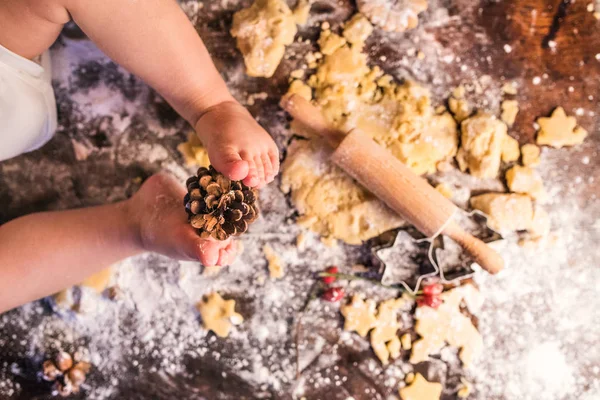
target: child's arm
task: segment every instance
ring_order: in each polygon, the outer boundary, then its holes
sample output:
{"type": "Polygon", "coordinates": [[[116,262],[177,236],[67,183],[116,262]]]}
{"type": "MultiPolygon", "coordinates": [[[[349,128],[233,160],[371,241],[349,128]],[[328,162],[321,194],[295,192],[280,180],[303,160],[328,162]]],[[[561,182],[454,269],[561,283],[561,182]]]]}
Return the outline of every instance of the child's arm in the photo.
{"type": "Polygon", "coordinates": [[[92,274],[124,258],[146,251],[154,251],[177,259],[199,260],[206,265],[226,265],[233,261],[236,251],[234,241],[217,242],[210,240],[201,240],[188,223],[186,214],[181,203],[185,190],[169,176],[159,174],[151,177],[131,199],[115,204],[75,210],[31,214],[17,219],[0,226],[0,313],[22,304],[51,294],[82,281],[92,274]]]}
{"type": "Polygon", "coordinates": [[[270,137],[241,105],[234,100],[214,65],[208,52],[193,26],[174,0],[146,0],[142,1],[104,0],[100,1],[78,0],[59,0],[64,2],[68,11],[75,21],[98,46],[109,56],[152,86],[195,128],[208,151],[211,162],[216,169],[235,180],[242,180],[250,186],[260,186],[271,181],[278,171],[279,165],[278,149],[270,137]]]}
{"type": "Polygon", "coordinates": [[[234,101],[221,77],[215,67],[205,46],[189,20],[174,0],[146,0],[142,1],[104,0],[100,1],[78,0],[61,0],[74,20],[91,39],[111,58],[155,88],[191,125],[195,126],[202,113],[209,108],[223,102],[234,101]]]}

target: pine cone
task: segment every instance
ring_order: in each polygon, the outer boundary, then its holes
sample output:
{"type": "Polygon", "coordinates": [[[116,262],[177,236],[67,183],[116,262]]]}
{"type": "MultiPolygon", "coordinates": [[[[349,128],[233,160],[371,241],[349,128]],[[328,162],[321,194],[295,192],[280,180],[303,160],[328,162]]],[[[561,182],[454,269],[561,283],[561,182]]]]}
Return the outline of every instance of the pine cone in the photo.
{"type": "Polygon", "coordinates": [[[238,236],[246,232],[249,225],[257,219],[259,213],[257,201],[257,193],[255,189],[250,188],[239,181],[231,181],[211,166],[208,168],[202,167],[198,170],[197,175],[189,178],[186,183],[188,192],[184,199],[184,203],[190,224],[194,227],[202,238],[212,237],[218,240],[225,240],[232,236],[238,236]]]}
{"type": "Polygon", "coordinates": [[[81,385],[85,382],[86,375],[90,370],[91,365],[87,362],[78,360],[81,358],[77,353],[74,357],[66,352],[59,352],[53,359],[49,359],[44,362],[42,368],[42,376],[44,380],[54,383],[54,388],[61,397],[66,397],[73,393],[78,393],[81,385]]]}

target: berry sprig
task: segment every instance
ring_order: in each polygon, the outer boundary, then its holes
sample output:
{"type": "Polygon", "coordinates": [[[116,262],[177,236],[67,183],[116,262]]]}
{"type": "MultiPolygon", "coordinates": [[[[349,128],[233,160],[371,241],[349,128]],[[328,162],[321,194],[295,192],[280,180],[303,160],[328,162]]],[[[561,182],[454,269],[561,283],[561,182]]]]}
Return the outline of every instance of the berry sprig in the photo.
{"type": "Polygon", "coordinates": [[[427,306],[436,309],[443,303],[443,301],[440,296],[444,289],[443,285],[436,279],[432,279],[423,284],[423,289],[417,294],[417,304],[419,307],[423,306],[427,306]]]}
{"type": "MultiPolygon", "coordinates": [[[[344,289],[341,287],[328,287],[322,292],[321,297],[324,300],[330,302],[338,302],[344,297],[345,293],[344,289]]],[[[325,271],[325,275],[319,275],[321,280],[323,284],[329,286],[335,282],[341,274],[338,274],[339,270],[337,266],[329,266],[325,271]]]]}

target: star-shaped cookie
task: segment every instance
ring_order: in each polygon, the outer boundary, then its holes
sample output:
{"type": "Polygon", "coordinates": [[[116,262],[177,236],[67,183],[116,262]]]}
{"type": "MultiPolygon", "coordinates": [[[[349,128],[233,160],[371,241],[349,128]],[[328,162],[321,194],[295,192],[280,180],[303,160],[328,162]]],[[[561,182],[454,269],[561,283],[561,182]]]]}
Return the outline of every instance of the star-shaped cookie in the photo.
{"type": "Polygon", "coordinates": [[[582,143],[587,135],[587,131],[578,125],[575,117],[567,116],[562,107],[557,107],[553,112],[551,117],[546,117],[538,118],[537,122],[540,127],[536,141],[538,145],[548,145],[557,148],[576,145],[582,143]]]}
{"type": "Polygon", "coordinates": [[[235,312],[235,300],[224,300],[219,293],[213,292],[206,296],[197,304],[197,308],[202,318],[203,324],[206,329],[213,331],[218,337],[226,337],[229,335],[232,325],[240,325],[243,321],[243,316],[235,312]]]}

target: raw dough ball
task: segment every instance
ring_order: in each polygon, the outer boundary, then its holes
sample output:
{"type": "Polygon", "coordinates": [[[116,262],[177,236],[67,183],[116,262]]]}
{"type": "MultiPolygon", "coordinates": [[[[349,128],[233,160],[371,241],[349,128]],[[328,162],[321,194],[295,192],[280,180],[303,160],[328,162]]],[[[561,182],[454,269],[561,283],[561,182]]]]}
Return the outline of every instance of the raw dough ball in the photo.
{"type": "Polygon", "coordinates": [[[540,200],[546,195],[541,177],[532,169],[528,167],[514,166],[505,173],[507,184],[511,192],[527,194],[536,200],[540,200]]]}
{"type": "Polygon", "coordinates": [[[576,117],[568,117],[562,107],[557,107],[549,118],[538,118],[537,121],[540,127],[537,137],[536,143],[539,145],[548,145],[557,148],[576,145],[582,143],[587,135],[587,131],[581,127],[577,125],[576,117]]]}
{"type": "Polygon", "coordinates": [[[297,31],[296,18],[284,0],[257,0],[248,8],[242,9],[234,14],[231,35],[237,39],[237,46],[243,54],[248,76],[255,77],[271,77],[274,73],[284,55],[286,45],[291,44],[297,31]]]}
{"type": "Polygon", "coordinates": [[[532,167],[539,165],[540,161],[540,148],[534,144],[525,144],[521,149],[522,157],[522,161],[523,165],[527,166],[532,167]]]}
{"type": "Polygon", "coordinates": [[[357,4],[359,11],[365,15],[371,22],[386,31],[393,31],[400,32],[415,28],[418,24],[418,15],[428,8],[427,0],[357,0],[357,4]]]}
{"type": "Polygon", "coordinates": [[[533,206],[530,196],[519,194],[488,193],[470,198],[470,202],[472,207],[485,213],[488,217],[488,226],[493,229],[499,232],[526,230],[530,229],[533,218],[533,206]]]}
{"type": "Polygon", "coordinates": [[[480,112],[474,116],[465,120],[461,124],[461,137],[462,141],[461,146],[456,157],[460,168],[463,171],[469,170],[471,175],[481,178],[496,178],[500,165],[503,146],[507,136],[507,126],[493,115],[480,112]]]}

